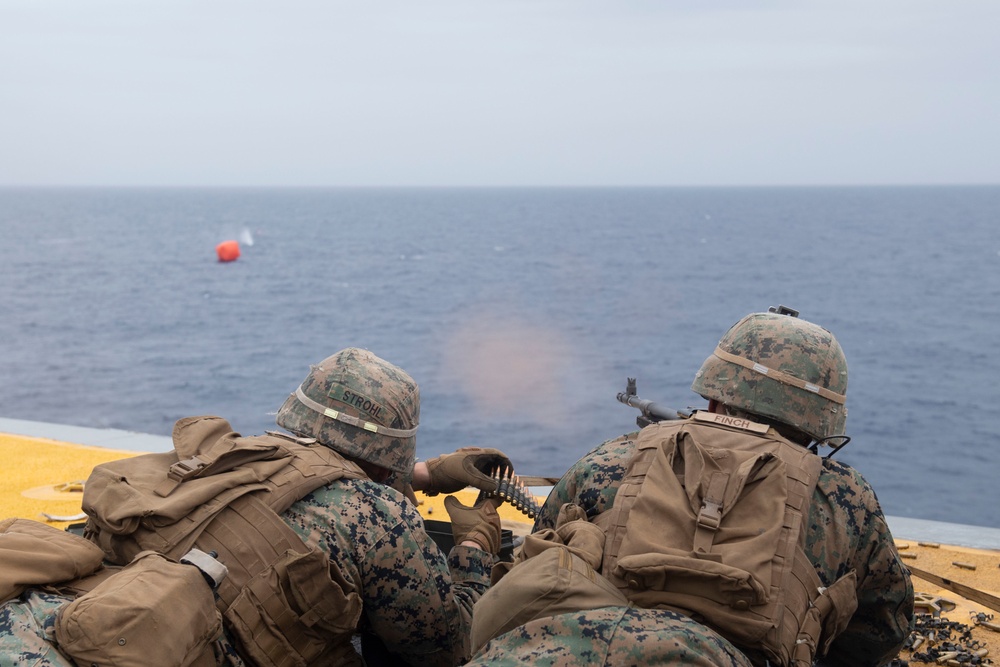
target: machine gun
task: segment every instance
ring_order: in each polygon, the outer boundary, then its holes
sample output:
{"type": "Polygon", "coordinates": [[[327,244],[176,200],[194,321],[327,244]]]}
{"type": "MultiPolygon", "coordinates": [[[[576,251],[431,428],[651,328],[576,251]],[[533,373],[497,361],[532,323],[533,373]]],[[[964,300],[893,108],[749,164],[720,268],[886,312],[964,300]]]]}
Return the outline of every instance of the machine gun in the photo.
{"type": "Polygon", "coordinates": [[[679,411],[660,405],[652,401],[639,398],[636,392],[636,378],[627,378],[626,390],[617,394],[617,401],[639,410],[641,414],[636,419],[637,425],[642,428],[656,422],[682,419],[690,417],[694,410],[679,411]]]}

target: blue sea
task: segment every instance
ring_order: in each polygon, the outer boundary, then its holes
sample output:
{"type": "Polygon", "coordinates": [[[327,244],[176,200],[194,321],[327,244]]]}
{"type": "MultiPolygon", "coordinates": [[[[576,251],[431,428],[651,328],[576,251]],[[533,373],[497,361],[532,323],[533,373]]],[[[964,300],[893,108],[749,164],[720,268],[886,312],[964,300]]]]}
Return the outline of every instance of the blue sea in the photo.
{"type": "Polygon", "coordinates": [[[244,435],[273,428],[274,412],[315,363],[345,346],[364,347],[407,370],[419,382],[423,401],[417,453],[425,458],[466,445],[499,446],[523,474],[557,476],[597,443],[633,429],[636,411],[615,401],[628,377],[637,377],[639,396],[679,408],[704,404],[689,388],[694,373],[730,325],[746,314],[783,304],[836,333],[850,364],[848,433],[854,440],[835,456],[855,467],[872,483],[887,514],[1000,527],[1000,408],[1000,187],[874,187],[866,188],[406,189],[0,189],[0,416],[168,435],[176,419],[197,414],[222,414],[244,435]],[[215,246],[227,238],[241,241],[242,256],[232,264],[216,261],[215,246]]]}

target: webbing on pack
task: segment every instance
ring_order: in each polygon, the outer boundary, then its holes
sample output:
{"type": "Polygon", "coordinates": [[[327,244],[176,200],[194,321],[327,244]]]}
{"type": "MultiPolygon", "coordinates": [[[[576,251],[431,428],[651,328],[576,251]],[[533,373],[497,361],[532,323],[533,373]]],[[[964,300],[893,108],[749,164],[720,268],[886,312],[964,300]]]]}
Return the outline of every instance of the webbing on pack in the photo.
{"type": "Polygon", "coordinates": [[[721,472],[714,472],[711,477],[697,518],[697,531],[694,537],[693,549],[697,552],[706,553],[710,552],[716,531],[718,530],[722,519],[722,506],[724,493],[728,485],[730,476],[721,472]]]}

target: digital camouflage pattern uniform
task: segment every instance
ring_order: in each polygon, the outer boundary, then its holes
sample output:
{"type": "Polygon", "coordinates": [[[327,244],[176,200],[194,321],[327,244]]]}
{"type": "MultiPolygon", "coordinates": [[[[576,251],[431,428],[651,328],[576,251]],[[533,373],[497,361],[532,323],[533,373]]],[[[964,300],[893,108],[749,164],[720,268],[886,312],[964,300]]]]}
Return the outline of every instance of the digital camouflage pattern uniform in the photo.
{"type": "MultiPolygon", "coordinates": [[[[746,316],[729,329],[695,375],[692,391],[731,410],[744,411],[747,417],[758,416],[800,445],[804,438],[820,441],[841,436],[846,422],[847,362],[833,334],[819,326],[798,318],[798,311],[781,306],[746,316]]],[[[856,572],[858,606],[845,631],[836,638],[822,664],[861,667],[881,665],[894,657],[909,633],[913,607],[913,591],[907,570],[903,567],[873,490],[857,471],[832,459],[824,459],[805,525],[805,551],[823,584],[828,586],[852,570],[856,572]]],[[[575,464],[554,487],[536,520],[535,531],[555,527],[561,506],[571,503],[581,506],[590,519],[611,508],[635,452],[636,432],[603,443],[575,464]]],[[[623,630],[600,612],[585,612],[569,622],[547,625],[529,624],[496,638],[483,648],[492,655],[523,655],[548,647],[567,647],[572,639],[573,653],[588,652],[600,655],[609,630],[623,630]],[[601,621],[601,632],[581,633],[580,617],[601,621]]],[[[727,642],[710,629],[682,616],[674,619],[679,625],[664,627],[661,618],[650,610],[636,610],[639,619],[629,629],[658,642],[689,647],[690,652],[711,651],[727,642]]],[[[719,665],[746,665],[746,657],[717,658],[719,665]]],[[[645,656],[630,663],[634,664],[656,661],[645,656]]]]}
{"type": "MultiPolygon", "coordinates": [[[[380,637],[388,650],[412,665],[432,667],[457,665],[470,654],[469,633],[473,605],[489,587],[493,557],[485,550],[455,545],[446,557],[423,528],[423,521],[415,507],[397,490],[368,480],[344,480],[322,487],[292,505],[281,517],[299,536],[327,552],[364,601],[363,629],[380,637]]],[[[72,663],[51,644],[55,614],[70,598],[36,591],[0,606],[0,666],[72,667],[72,663]]],[[[228,663],[240,667],[244,664],[234,655],[228,655],[228,663]]]]}
{"type": "Polygon", "coordinates": [[[688,665],[698,667],[751,667],[751,662],[725,639],[674,611],[616,606],[542,618],[527,623],[487,643],[468,665],[511,667],[528,664],[538,667],[625,667],[633,665],[688,665]]]}
{"type": "Polygon", "coordinates": [[[54,638],[54,625],[56,612],[70,598],[37,591],[27,591],[18,599],[12,600],[0,606],[0,667],[30,666],[47,667],[72,667],[73,663],[67,658],[58,652],[51,642],[54,638]]]}
{"type": "Polygon", "coordinates": [[[338,452],[393,471],[385,485],[366,480],[339,480],[319,489],[292,505],[281,517],[306,541],[324,550],[363,599],[363,630],[380,638],[387,650],[414,665],[433,667],[458,664],[470,655],[470,631],[473,605],[489,587],[493,556],[476,548],[455,546],[446,557],[425,531],[422,517],[401,492],[407,487],[414,467],[416,426],[419,419],[420,403],[418,385],[406,372],[366,350],[348,348],[311,367],[309,375],[277,412],[276,424],[297,435],[315,438],[338,452]]]}
{"type": "MultiPolygon", "coordinates": [[[[807,520],[806,552],[824,585],[828,585],[853,569],[857,572],[858,607],[845,632],[835,640],[823,664],[861,667],[882,665],[895,656],[909,633],[913,598],[912,584],[895,547],[874,491],[857,471],[837,460],[823,459],[823,467],[807,520]]],[[[534,531],[554,527],[561,505],[577,503],[591,518],[610,508],[635,450],[636,431],[601,444],[571,467],[552,490],[536,518],[534,531]]],[[[690,641],[689,648],[694,651],[703,643],[716,646],[720,639],[716,633],[687,619],[688,632],[675,635],[678,642],[690,641]]],[[[523,639],[509,632],[487,645],[490,650],[518,651],[523,639]]],[[[660,621],[652,616],[648,621],[653,628],[660,621]]],[[[744,665],[748,663],[735,661],[718,664],[744,665]]],[[[547,641],[563,641],[549,637],[547,641]]]]}
{"type": "Polygon", "coordinates": [[[327,552],[362,597],[365,629],[377,635],[389,651],[402,657],[412,665],[433,667],[459,664],[470,652],[469,636],[473,605],[489,587],[493,557],[488,552],[472,547],[454,546],[446,557],[424,529],[422,519],[414,506],[400,493],[390,487],[365,480],[340,480],[317,490],[291,506],[281,516],[302,538],[327,552]]]}

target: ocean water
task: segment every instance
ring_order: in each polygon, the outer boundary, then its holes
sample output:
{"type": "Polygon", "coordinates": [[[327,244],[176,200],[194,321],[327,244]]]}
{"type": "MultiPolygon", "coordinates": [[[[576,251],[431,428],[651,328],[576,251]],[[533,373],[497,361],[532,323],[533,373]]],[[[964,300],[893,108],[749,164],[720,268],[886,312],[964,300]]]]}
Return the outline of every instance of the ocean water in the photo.
{"type": "Polygon", "coordinates": [[[636,412],[614,400],[628,376],[637,377],[640,396],[680,408],[704,404],[689,388],[694,373],[728,327],[745,314],[783,303],[837,334],[850,366],[848,446],[836,455],[866,475],[887,514],[999,527],[1000,365],[996,347],[1000,330],[1000,186],[934,188],[455,189],[0,189],[0,416],[168,435],[181,416],[219,413],[246,435],[273,428],[273,414],[314,363],[347,346],[365,347],[409,371],[421,385],[422,409],[417,453],[425,458],[468,444],[505,449],[521,473],[557,476],[597,443],[633,429],[636,412]],[[238,262],[217,262],[214,245],[230,237],[244,241],[238,262]]]}

